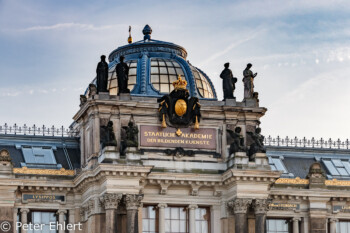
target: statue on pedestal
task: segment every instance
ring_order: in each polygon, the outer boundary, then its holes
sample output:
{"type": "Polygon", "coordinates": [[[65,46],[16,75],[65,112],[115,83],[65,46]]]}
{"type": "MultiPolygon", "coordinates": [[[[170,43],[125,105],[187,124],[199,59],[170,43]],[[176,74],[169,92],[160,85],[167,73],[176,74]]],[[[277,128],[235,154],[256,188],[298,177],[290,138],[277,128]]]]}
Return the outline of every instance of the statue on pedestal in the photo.
{"type": "Polygon", "coordinates": [[[266,149],[264,145],[264,137],[265,136],[261,135],[261,128],[257,127],[259,128],[256,128],[255,132],[247,132],[251,137],[253,141],[254,142],[250,145],[249,152],[249,157],[256,153],[266,153],[266,149]]]}
{"type": "Polygon", "coordinates": [[[130,90],[126,87],[128,87],[128,77],[129,69],[128,65],[124,62],[124,56],[121,56],[120,59],[120,63],[118,63],[116,67],[116,71],[118,83],[118,95],[121,93],[130,93],[130,90]]]}
{"type": "Polygon", "coordinates": [[[232,130],[228,129],[227,131],[230,135],[233,140],[233,142],[231,143],[229,151],[230,155],[235,153],[238,152],[246,152],[246,148],[244,144],[244,137],[240,134],[241,132],[241,127],[236,127],[234,133],[232,130]]]}
{"type": "Polygon", "coordinates": [[[253,64],[249,63],[244,71],[243,70],[243,75],[244,77],[242,81],[244,82],[244,99],[246,99],[253,98],[254,92],[254,79],[257,75],[257,73],[254,73],[249,69],[253,66],[251,65],[253,64]]]}
{"type": "Polygon", "coordinates": [[[96,69],[97,89],[97,93],[104,92],[108,92],[107,88],[108,78],[108,63],[105,61],[106,57],[107,56],[103,55],[101,56],[101,60],[98,64],[96,69]]]}
{"type": "Polygon", "coordinates": [[[102,145],[101,147],[102,149],[107,146],[117,146],[117,143],[116,138],[114,132],[113,126],[113,122],[111,121],[109,121],[107,125],[108,126],[101,126],[101,140],[100,140],[102,145]]]}
{"type": "Polygon", "coordinates": [[[229,63],[225,63],[224,65],[225,69],[221,72],[220,77],[222,80],[223,78],[223,86],[224,100],[229,99],[235,99],[234,95],[233,95],[235,88],[235,83],[237,82],[237,78],[233,77],[233,75],[231,69],[229,69],[229,63]]]}

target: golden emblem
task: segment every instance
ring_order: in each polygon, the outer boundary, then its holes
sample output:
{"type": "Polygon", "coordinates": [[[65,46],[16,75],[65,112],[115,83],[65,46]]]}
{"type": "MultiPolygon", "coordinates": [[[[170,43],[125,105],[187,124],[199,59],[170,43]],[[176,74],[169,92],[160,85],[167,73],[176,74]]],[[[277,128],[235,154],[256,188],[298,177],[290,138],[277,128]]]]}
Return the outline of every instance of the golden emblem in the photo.
{"type": "Polygon", "coordinates": [[[186,113],[187,109],[187,105],[185,101],[186,100],[180,99],[178,99],[175,104],[175,112],[178,116],[182,116],[186,113]]]}

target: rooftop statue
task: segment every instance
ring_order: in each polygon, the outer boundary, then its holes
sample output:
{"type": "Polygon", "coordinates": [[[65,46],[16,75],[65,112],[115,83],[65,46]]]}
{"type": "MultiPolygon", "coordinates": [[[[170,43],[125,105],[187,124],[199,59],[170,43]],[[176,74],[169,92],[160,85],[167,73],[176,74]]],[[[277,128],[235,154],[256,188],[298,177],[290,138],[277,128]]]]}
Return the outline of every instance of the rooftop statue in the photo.
{"type": "Polygon", "coordinates": [[[116,138],[114,132],[113,126],[113,122],[111,121],[109,121],[107,125],[108,126],[101,126],[101,140],[100,140],[102,144],[101,148],[102,147],[103,148],[107,146],[117,146],[117,143],[116,138]]]}
{"type": "Polygon", "coordinates": [[[120,63],[118,63],[116,67],[116,71],[118,82],[118,95],[121,93],[130,93],[130,90],[126,87],[128,87],[128,77],[129,69],[128,65],[124,62],[124,58],[122,55],[120,58],[120,63]]]}
{"type": "Polygon", "coordinates": [[[101,61],[99,62],[97,66],[96,71],[97,77],[96,75],[97,81],[97,93],[104,92],[108,92],[107,88],[108,78],[108,63],[105,61],[106,57],[107,56],[103,55],[101,57],[101,61]]]}
{"type": "Polygon", "coordinates": [[[242,81],[244,82],[244,99],[254,98],[254,79],[257,75],[257,73],[252,73],[254,72],[249,69],[253,66],[252,65],[251,63],[248,63],[247,66],[243,72],[243,75],[244,77],[242,81]]]}
{"type": "Polygon", "coordinates": [[[230,135],[233,140],[233,142],[231,143],[229,151],[230,155],[235,153],[238,152],[246,152],[246,148],[244,144],[244,138],[241,134],[241,127],[236,127],[234,131],[227,129],[227,131],[230,135]]]}
{"type": "Polygon", "coordinates": [[[249,157],[251,158],[252,155],[256,153],[266,153],[266,149],[264,145],[264,137],[265,136],[261,135],[261,128],[257,127],[259,128],[256,128],[255,132],[247,132],[248,135],[250,135],[253,141],[254,142],[250,145],[249,152],[249,157]]]}
{"type": "Polygon", "coordinates": [[[233,77],[233,75],[231,69],[229,69],[229,63],[225,63],[224,65],[225,69],[221,72],[220,77],[222,80],[223,78],[223,86],[224,100],[229,99],[235,99],[234,95],[233,95],[235,88],[235,83],[237,82],[237,78],[233,77]]]}

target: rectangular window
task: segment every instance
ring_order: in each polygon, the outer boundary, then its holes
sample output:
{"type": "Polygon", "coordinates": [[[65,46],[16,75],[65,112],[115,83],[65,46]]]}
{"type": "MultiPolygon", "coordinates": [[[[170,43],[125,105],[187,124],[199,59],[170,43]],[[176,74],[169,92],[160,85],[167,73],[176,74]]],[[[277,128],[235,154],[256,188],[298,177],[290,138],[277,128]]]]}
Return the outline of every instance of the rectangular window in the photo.
{"type": "Polygon", "coordinates": [[[169,207],[165,208],[165,232],[168,233],[188,233],[188,228],[187,223],[188,218],[187,211],[185,207],[169,207]]]}
{"type": "Polygon", "coordinates": [[[210,224],[210,213],[209,208],[197,208],[195,211],[196,230],[196,233],[208,233],[210,232],[209,228],[210,230],[209,222],[210,224]]]}
{"type": "Polygon", "coordinates": [[[158,232],[157,219],[158,219],[156,215],[156,207],[154,206],[145,206],[147,207],[143,207],[142,218],[142,233],[156,233],[158,232]]]}
{"type": "Polygon", "coordinates": [[[350,171],[350,165],[348,160],[332,159],[323,159],[322,161],[331,175],[334,176],[349,177],[350,171]]]}
{"type": "Polygon", "coordinates": [[[54,155],[53,151],[51,147],[38,147],[32,146],[34,147],[30,147],[24,146],[26,147],[22,147],[23,156],[24,156],[25,163],[30,164],[49,164],[53,165],[57,164],[54,155]]]}
{"type": "Polygon", "coordinates": [[[338,223],[337,221],[336,228],[336,232],[339,233],[350,233],[350,222],[348,221],[339,221],[338,223]]]}
{"type": "Polygon", "coordinates": [[[287,233],[291,232],[290,229],[290,227],[289,220],[283,219],[267,219],[266,222],[266,227],[267,233],[287,233]]]}
{"type": "Polygon", "coordinates": [[[55,212],[47,212],[31,211],[29,217],[28,222],[34,224],[43,224],[41,228],[40,226],[40,230],[33,230],[33,229],[26,231],[29,233],[57,233],[56,226],[57,218],[55,212]],[[51,223],[51,227],[50,229],[50,225],[51,223]]]}
{"type": "Polygon", "coordinates": [[[276,170],[281,171],[285,174],[285,173],[289,173],[288,172],[282,161],[280,157],[268,157],[269,164],[272,170],[276,170]]]}

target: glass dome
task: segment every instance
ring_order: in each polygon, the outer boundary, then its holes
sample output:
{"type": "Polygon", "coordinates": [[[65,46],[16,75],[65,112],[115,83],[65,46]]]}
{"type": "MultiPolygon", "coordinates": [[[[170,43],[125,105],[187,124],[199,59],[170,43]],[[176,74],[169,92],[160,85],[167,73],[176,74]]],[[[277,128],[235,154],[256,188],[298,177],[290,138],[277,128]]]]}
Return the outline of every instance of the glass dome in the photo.
{"type": "Polygon", "coordinates": [[[123,56],[129,68],[129,77],[128,88],[130,89],[131,95],[136,96],[154,97],[158,98],[172,91],[173,87],[172,83],[177,79],[179,75],[188,82],[187,87],[191,96],[201,99],[217,100],[215,89],[210,79],[204,72],[192,65],[186,60],[187,56],[187,51],[181,46],[168,42],[151,39],[151,34],[152,30],[147,30],[148,33],[143,40],[119,47],[110,53],[109,58],[109,73],[108,88],[111,95],[118,95],[118,85],[115,67],[120,61],[120,57],[123,56]]]}

